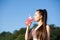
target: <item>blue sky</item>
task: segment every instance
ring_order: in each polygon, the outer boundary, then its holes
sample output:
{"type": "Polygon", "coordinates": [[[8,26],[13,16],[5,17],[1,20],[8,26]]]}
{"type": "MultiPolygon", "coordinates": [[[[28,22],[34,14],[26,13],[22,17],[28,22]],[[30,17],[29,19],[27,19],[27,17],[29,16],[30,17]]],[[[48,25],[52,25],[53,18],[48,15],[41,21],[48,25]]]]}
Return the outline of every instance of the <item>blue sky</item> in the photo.
{"type": "MultiPolygon", "coordinates": [[[[29,15],[33,16],[36,10],[39,9],[47,9],[48,15],[48,24],[55,24],[56,26],[60,26],[60,0],[0,0],[0,33],[4,31],[14,32],[12,31],[17,30],[18,30],[23,27],[23,28],[27,26],[24,24],[24,23],[26,19],[29,15]]],[[[32,23],[32,25],[33,25],[33,24],[32,23]]]]}

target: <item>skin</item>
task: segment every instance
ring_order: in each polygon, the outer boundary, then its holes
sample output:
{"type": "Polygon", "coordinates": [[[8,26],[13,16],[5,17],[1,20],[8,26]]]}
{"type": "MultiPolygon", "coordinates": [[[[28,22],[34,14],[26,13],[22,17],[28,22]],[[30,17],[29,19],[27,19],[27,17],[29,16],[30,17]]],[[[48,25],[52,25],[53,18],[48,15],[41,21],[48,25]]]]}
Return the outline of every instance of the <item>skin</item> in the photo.
{"type": "MultiPolygon", "coordinates": [[[[42,19],[42,15],[39,14],[39,11],[36,11],[34,15],[34,21],[38,23],[38,25],[34,30],[36,31],[43,23],[42,19]]],[[[30,23],[29,27],[27,24],[26,27],[27,25],[25,36],[25,40],[30,40],[28,39],[28,35],[30,28],[30,27],[32,23],[30,23]]],[[[47,34],[48,36],[48,40],[50,40],[50,30],[49,25],[46,25],[47,34]]],[[[37,38],[33,38],[33,40],[39,40],[37,38]]]]}

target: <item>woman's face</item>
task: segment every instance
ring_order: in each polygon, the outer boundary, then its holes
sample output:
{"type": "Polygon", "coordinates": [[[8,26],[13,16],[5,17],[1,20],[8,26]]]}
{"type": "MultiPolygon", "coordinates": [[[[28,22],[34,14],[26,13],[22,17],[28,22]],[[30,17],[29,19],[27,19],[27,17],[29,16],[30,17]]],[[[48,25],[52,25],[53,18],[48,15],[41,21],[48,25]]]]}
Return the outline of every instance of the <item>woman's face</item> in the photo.
{"type": "Polygon", "coordinates": [[[36,21],[36,22],[40,21],[40,20],[42,17],[39,12],[40,11],[36,11],[34,15],[34,21],[36,21]]]}

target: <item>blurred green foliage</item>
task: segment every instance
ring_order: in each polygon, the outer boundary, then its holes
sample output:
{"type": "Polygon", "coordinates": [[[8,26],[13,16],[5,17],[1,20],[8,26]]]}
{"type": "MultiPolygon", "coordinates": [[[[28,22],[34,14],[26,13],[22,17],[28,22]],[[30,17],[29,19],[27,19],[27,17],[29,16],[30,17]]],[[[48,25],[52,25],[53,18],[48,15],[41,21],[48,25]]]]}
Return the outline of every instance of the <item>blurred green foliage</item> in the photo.
{"type": "MultiPolygon", "coordinates": [[[[24,39],[26,28],[22,28],[20,30],[16,30],[12,33],[8,32],[3,31],[5,32],[0,33],[0,40],[26,40],[24,39]]],[[[50,27],[50,40],[60,40],[60,27],[56,26],[53,24],[49,25],[50,27]]],[[[35,25],[31,28],[32,30],[32,28],[37,26],[37,24],[33,24],[35,25]]]]}

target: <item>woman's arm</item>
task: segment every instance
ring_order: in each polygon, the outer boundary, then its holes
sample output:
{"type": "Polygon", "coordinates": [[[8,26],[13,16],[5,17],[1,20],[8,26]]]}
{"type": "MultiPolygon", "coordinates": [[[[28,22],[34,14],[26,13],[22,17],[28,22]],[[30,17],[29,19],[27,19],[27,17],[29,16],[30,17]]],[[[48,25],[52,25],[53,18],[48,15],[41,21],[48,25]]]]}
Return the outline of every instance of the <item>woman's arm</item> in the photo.
{"type": "Polygon", "coordinates": [[[25,40],[29,40],[29,35],[30,27],[32,23],[33,22],[31,22],[27,19],[25,23],[27,27],[26,30],[25,36],[25,40]]]}
{"type": "Polygon", "coordinates": [[[30,27],[27,27],[26,30],[25,36],[25,40],[29,40],[28,36],[29,34],[30,27]]]}
{"type": "Polygon", "coordinates": [[[47,30],[48,40],[50,40],[50,28],[48,24],[47,26],[47,30]]]}

